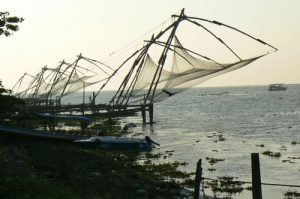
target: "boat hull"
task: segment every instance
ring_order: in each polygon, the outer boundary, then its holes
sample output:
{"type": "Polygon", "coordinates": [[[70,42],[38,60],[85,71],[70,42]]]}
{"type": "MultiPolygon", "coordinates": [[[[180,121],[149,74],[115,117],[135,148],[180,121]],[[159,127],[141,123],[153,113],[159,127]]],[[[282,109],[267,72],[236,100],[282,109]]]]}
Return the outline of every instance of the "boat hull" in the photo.
{"type": "Polygon", "coordinates": [[[90,139],[82,140],[76,140],[73,142],[80,146],[90,147],[110,148],[111,149],[129,149],[143,151],[148,151],[152,149],[152,144],[151,142],[147,142],[146,139],[136,138],[117,137],[111,136],[95,136],[93,137],[88,138],[90,139]]]}
{"type": "Polygon", "coordinates": [[[72,135],[60,134],[52,132],[42,132],[29,129],[8,126],[4,125],[0,125],[0,136],[10,138],[26,138],[43,140],[61,142],[68,142],[77,145],[85,147],[95,147],[111,149],[129,149],[141,151],[148,151],[152,149],[152,143],[145,140],[147,139],[133,138],[118,137],[110,136],[98,136],[90,137],[92,136],[72,135]]]}

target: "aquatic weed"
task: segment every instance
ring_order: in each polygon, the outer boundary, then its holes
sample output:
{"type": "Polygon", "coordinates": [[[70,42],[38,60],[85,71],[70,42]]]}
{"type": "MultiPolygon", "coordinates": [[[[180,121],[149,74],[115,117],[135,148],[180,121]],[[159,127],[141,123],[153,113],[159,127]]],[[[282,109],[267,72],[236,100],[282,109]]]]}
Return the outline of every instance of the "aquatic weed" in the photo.
{"type": "Polygon", "coordinates": [[[300,193],[296,191],[293,191],[289,190],[285,193],[284,194],[284,199],[300,199],[300,193]]]}
{"type": "Polygon", "coordinates": [[[225,161],[225,159],[224,158],[220,158],[206,157],[206,159],[210,165],[216,164],[217,163],[221,161],[225,161]]]}
{"type": "Polygon", "coordinates": [[[281,157],[281,153],[279,152],[274,152],[267,150],[269,151],[265,151],[261,154],[274,158],[280,158],[281,157]]]}
{"type": "Polygon", "coordinates": [[[220,176],[222,177],[217,177],[217,179],[209,181],[207,181],[205,187],[211,189],[214,195],[214,198],[231,198],[231,196],[237,194],[237,193],[241,193],[244,189],[242,185],[245,184],[239,181],[237,181],[238,177],[226,176],[220,176]],[[225,197],[224,195],[225,193],[225,197]]]}

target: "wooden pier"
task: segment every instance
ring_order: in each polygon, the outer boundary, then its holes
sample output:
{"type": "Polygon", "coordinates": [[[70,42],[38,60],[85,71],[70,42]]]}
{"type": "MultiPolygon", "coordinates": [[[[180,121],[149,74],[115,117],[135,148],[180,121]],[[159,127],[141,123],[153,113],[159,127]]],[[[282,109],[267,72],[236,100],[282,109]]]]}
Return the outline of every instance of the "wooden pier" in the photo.
{"type": "Polygon", "coordinates": [[[32,101],[28,100],[24,106],[23,110],[25,114],[32,114],[49,113],[53,115],[83,115],[87,116],[100,115],[111,118],[112,117],[131,116],[136,115],[140,115],[137,113],[141,112],[143,124],[154,124],[154,116],[153,103],[148,104],[136,105],[121,105],[99,104],[90,103],[86,104],[62,104],[58,101],[32,101]],[[149,117],[149,121],[147,123],[147,116],[149,117]]]}

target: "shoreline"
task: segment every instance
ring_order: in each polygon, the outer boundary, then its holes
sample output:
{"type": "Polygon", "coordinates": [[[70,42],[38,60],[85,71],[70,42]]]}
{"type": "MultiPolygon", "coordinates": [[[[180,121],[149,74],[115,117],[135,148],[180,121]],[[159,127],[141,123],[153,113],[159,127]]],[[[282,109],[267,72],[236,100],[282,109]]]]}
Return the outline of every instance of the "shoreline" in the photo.
{"type": "Polygon", "coordinates": [[[40,197],[47,198],[135,198],[178,198],[187,197],[186,189],[180,181],[174,179],[188,180],[191,175],[177,170],[179,163],[164,163],[160,164],[152,163],[152,161],[155,156],[145,155],[143,164],[138,163],[140,154],[134,151],[107,150],[98,148],[88,149],[65,143],[56,143],[39,140],[26,139],[6,139],[0,138],[0,162],[1,186],[4,192],[0,192],[0,198],[19,198],[26,195],[30,198],[36,198],[40,197]]]}

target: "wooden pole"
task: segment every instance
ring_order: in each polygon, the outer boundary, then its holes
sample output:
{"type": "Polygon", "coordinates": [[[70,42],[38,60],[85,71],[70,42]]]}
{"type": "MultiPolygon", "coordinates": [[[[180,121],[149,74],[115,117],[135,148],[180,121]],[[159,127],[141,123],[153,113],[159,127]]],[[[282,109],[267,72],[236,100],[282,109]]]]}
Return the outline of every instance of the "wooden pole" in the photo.
{"type": "Polygon", "coordinates": [[[112,119],[111,112],[111,107],[109,105],[107,108],[107,112],[109,121],[113,120],[112,119]]]}
{"type": "Polygon", "coordinates": [[[96,95],[95,97],[95,92],[93,92],[92,95],[92,103],[91,101],[92,108],[92,112],[94,115],[95,111],[95,101],[96,95]]]}
{"type": "Polygon", "coordinates": [[[261,181],[260,169],[259,154],[257,153],[251,153],[251,157],[252,171],[252,193],[253,199],[262,199],[261,181]]]}
{"type": "Polygon", "coordinates": [[[196,171],[195,180],[194,193],[194,197],[195,199],[199,199],[200,197],[200,185],[202,177],[202,169],[201,165],[202,163],[202,159],[199,159],[197,163],[196,171]]]}
{"type": "Polygon", "coordinates": [[[146,114],[145,105],[142,105],[141,108],[142,116],[143,124],[146,124],[146,114]]]}
{"type": "Polygon", "coordinates": [[[85,115],[85,84],[83,81],[83,97],[82,101],[83,99],[82,104],[82,115],[85,115]]]}
{"type": "Polygon", "coordinates": [[[150,124],[153,124],[153,103],[150,103],[149,106],[149,112],[150,124]]]}
{"type": "Polygon", "coordinates": [[[60,98],[59,96],[60,100],[62,98],[69,83],[73,74],[74,73],[78,63],[81,58],[81,54],[80,54],[74,63],[70,65],[70,66],[74,64],[75,64],[71,72],[68,77],[66,84],[65,84],[62,92],[61,93],[60,98]]]}

